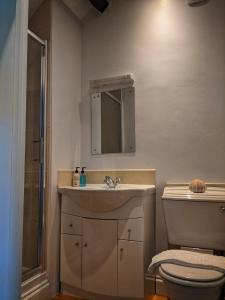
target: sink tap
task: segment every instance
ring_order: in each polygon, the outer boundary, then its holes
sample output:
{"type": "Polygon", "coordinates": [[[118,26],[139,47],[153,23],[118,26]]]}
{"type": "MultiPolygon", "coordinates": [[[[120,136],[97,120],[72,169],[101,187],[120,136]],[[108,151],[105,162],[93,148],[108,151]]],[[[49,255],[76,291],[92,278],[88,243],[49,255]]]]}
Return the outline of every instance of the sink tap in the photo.
{"type": "Polygon", "coordinates": [[[109,176],[105,176],[104,183],[106,183],[106,185],[110,188],[115,189],[118,185],[120,182],[120,178],[116,177],[114,181],[113,178],[109,176]]]}

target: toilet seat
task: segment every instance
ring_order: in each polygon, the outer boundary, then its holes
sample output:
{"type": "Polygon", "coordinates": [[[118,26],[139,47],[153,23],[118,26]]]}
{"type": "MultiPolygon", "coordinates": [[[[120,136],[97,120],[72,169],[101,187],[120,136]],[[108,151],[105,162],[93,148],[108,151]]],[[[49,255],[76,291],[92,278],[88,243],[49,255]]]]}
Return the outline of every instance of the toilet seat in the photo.
{"type": "Polygon", "coordinates": [[[196,268],[183,266],[169,263],[166,263],[161,265],[162,270],[167,274],[171,276],[186,280],[195,281],[206,282],[218,280],[224,277],[224,274],[218,271],[206,269],[196,268]]]}
{"type": "Polygon", "coordinates": [[[161,276],[167,280],[181,285],[195,287],[213,287],[223,285],[225,281],[225,277],[223,273],[217,271],[188,267],[173,264],[165,263],[159,267],[159,272],[161,276]]]}

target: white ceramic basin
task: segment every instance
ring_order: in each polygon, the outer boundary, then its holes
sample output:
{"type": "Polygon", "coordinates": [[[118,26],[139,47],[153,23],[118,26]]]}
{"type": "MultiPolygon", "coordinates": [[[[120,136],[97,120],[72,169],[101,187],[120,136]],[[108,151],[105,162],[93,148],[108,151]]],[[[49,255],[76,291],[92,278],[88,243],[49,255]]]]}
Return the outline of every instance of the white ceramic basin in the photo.
{"type": "Polygon", "coordinates": [[[110,189],[104,184],[89,184],[84,187],[76,187],[66,186],[58,188],[59,193],[67,195],[73,199],[76,203],[78,205],[84,209],[91,211],[98,212],[104,212],[113,210],[118,208],[134,197],[142,197],[148,194],[152,194],[155,190],[155,186],[151,185],[142,185],[126,184],[122,184],[118,185],[115,189],[110,189]]]}

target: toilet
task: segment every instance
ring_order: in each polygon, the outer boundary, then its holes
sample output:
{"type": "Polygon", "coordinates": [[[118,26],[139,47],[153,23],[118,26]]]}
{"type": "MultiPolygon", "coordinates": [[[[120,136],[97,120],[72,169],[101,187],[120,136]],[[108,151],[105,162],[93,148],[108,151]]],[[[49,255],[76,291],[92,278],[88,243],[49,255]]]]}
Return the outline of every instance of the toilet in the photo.
{"type": "MultiPolygon", "coordinates": [[[[207,265],[210,264],[210,260],[215,257],[213,252],[222,253],[225,249],[225,185],[208,186],[207,191],[203,193],[192,193],[187,185],[170,185],[165,188],[162,198],[170,248],[189,249],[192,256],[194,251],[212,253],[208,257],[207,265]]],[[[225,274],[216,270],[209,270],[178,265],[174,263],[162,263],[159,268],[159,273],[163,280],[166,286],[170,300],[220,300],[222,294],[225,281],[225,274]]]]}

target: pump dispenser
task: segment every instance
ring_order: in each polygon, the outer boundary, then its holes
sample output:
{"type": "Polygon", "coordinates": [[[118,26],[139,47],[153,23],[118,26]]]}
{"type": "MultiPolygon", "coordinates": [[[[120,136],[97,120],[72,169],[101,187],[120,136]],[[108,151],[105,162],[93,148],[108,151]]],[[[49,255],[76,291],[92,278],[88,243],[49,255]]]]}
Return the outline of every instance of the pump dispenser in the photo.
{"type": "Polygon", "coordinates": [[[79,187],[80,183],[80,175],[78,169],[80,169],[80,167],[76,167],[76,169],[73,173],[72,184],[73,187],[79,187]]]}
{"type": "Polygon", "coordinates": [[[86,185],[86,176],[85,171],[86,167],[82,167],[82,168],[80,176],[80,187],[85,187],[86,185]]]}

